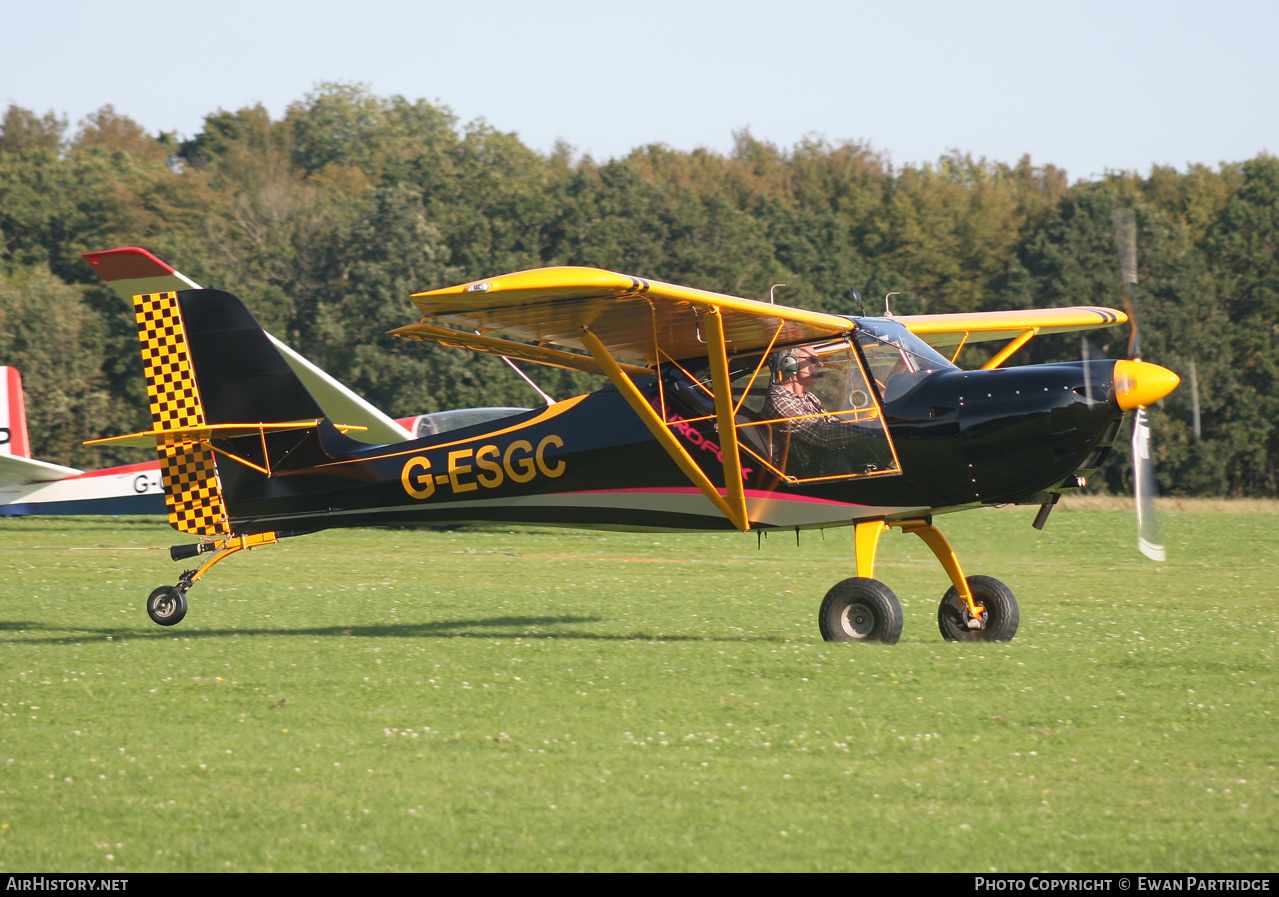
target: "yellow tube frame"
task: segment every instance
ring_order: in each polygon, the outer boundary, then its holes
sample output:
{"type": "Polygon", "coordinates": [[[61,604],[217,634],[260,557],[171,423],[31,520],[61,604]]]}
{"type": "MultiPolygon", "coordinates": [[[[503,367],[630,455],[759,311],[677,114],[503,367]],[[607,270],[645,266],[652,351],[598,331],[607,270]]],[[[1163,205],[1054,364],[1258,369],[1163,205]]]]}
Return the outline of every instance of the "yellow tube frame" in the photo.
{"type": "Polygon", "coordinates": [[[705,319],[709,326],[708,354],[711,362],[711,372],[726,493],[725,498],[730,509],[729,518],[740,531],[747,531],[750,527],[746,505],[733,402],[722,316],[718,308],[707,310],[705,319]]]}
{"type": "Polygon", "coordinates": [[[739,531],[749,531],[750,525],[745,499],[732,404],[722,320],[717,309],[708,310],[706,317],[709,324],[708,355],[711,361],[714,396],[726,487],[723,496],[668,428],[597,336],[586,328],[582,329],[582,342],[601,369],[610,379],[657,440],[689,479],[739,531]]]}
{"type": "Polygon", "coordinates": [[[215,541],[216,553],[202,564],[189,578],[182,576],[188,588],[196,582],[214,565],[237,551],[277,543],[279,540],[277,532],[270,532],[241,536],[233,536],[215,541]]]}

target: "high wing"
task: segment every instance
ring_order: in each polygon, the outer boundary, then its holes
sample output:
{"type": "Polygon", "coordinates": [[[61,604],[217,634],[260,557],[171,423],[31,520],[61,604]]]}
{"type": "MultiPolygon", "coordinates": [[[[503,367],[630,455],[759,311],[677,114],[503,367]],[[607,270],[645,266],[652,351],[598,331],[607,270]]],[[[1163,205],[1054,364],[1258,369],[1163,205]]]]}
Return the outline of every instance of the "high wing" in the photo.
{"type": "Polygon", "coordinates": [[[1042,334],[1086,331],[1126,323],[1128,318],[1123,312],[1103,307],[1069,307],[1045,309],[928,315],[895,316],[895,320],[936,348],[970,342],[1016,338],[1030,331],[1042,334]]]}
{"type": "MultiPolygon", "coordinates": [[[[266,335],[328,416],[332,419],[360,426],[358,439],[374,443],[394,443],[410,439],[412,435],[395,421],[338,381],[272,336],[266,335]]],[[[136,247],[86,253],[85,257],[116,294],[131,303],[133,295],[196,289],[200,286],[147,251],[136,247]]]]}
{"type": "MultiPolygon", "coordinates": [[[[729,372],[730,357],[746,353],[768,354],[777,348],[849,334],[857,326],[855,318],[824,314],[685,287],[594,268],[562,267],[524,271],[412,295],[423,315],[421,323],[397,329],[394,334],[608,376],[680,468],[739,529],[749,529],[738,458],[739,403],[735,404],[729,372]],[[650,405],[631,378],[655,372],[661,364],[700,357],[707,358],[723,461],[724,489],[712,484],[672,436],[663,410],[650,405]]],[[[984,366],[995,367],[1036,334],[1109,326],[1127,319],[1121,313],[1107,309],[1055,309],[1038,311],[896,318],[934,345],[961,345],[968,340],[1013,339],[984,366]]],[[[883,426],[878,407],[872,412],[883,426]]]]}
{"type": "Polygon", "coordinates": [[[1127,322],[1126,313],[1103,307],[1067,307],[1043,309],[931,315],[902,316],[894,319],[935,348],[955,346],[954,358],[965,343],[1004,339],[1011,340],[982,365],[983,370],[997,368],[1035,335],[1084,331],[1108,327],[1127,322]]]}
{"type": "MultiPolygon", "coordinates": [[[[706,354],[705,323],[707,310],[716,309],[722,317],[725,343],[730,353],[803,342],[850,331],[855,319],[724,295],[594,268],[560,267],[525,271],[413,295],[423,314],[423,323],[393,330],[393,334],[482,351],[499,352],[530,361],[603,373],[590,357],[562,350],[585,350],[582,333],[590,330],[619,362],[651,367],[662,355],[675,360],[706,354]],[[490,337],[493,332],[524,341],[524,345],[490,337]]],[[[1089,330],[1127,322],[1125,313],[1099,306],[937,315],[896,316],[895,320],[936,348],[988,340],[1028,338],[1032,335],[1089,330]]]]}
{"type": "Polygon", "coordinates": [[[726,348],[733,353],[835,336],[853,329],[850,319],[664,283],[595,268],[559,267],[525,271],[413,295],[413,300],[423,312],[423,323],[391,331],[397,335],[506,354],[526,360],[603,373],[590,357],[563,350],[590,350],[582,334],[591,332],[619,363],[646,368],[664,358],[674,360],[707,355],[707,319],[712,310],[721,318],[726,348]],[[534,344],[521,351],[518,344],[492,338],[493,332],[534,344]]]}

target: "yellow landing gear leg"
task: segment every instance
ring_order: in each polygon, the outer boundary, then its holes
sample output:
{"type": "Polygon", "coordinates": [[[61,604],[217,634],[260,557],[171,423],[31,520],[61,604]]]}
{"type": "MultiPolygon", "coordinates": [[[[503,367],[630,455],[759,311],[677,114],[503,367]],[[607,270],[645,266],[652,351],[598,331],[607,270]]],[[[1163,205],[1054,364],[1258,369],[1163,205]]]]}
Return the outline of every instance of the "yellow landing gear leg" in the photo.
{"type": "Polygon", "coordinates": [[[931,518],[896,521],[890,525],[900,527],[904,532],[917,534],[932,551],[951,580],[952,585],[942,598],[938,613],[939,630],[944,638],[951,641],[1001,641],[1013,638],[1019,623],[1019,609],[1014,595],[1004,583],[987,576],[965,576],[958,559],[945,536],[932,523],[931,518]]]}
{"type": "Polygon", "coordinates": [[[841,642],[856,641],[878,641],[893,645],[900,637],[904,622],[900,602],[888,587],[874,578],[874,568],[879,538],[888,525],[883,519],[856,523],[855,529],[857,576],[838,583],[827,592],[819,612],[819,627],[824,640],[841,642]]]}
{"type": "Polygon", "coordinates": [[[240,536],[229,536],[209,541],[204,541],[190,545],[175,546],[169,550],[174,561],[211,552],[214,554],[196,569],[184,571],[176,585],[159,587],[150,594],[147,603],[148,613],[152,620],[161,626],[171,626],[181,621],[186,614],[188,608],[186,592],[216,564],[237,551],[277,543],[280,536],[275,532],[240,536]]]}
{"type": "Polygon", "coordinates": [[[859,578],[873,579],[879,539],[888,525],[884,519],[855,523],[855,545],[857,574],[859,578]]]}
{"type": "Polygon", "coordinates": [[[856,577],[841,581],[826,594],[819,615],[819,625],[824,639],[831,641],[872,641],[897,642],[902,628],[902,611],[897,598],[888,587],[874,578],[878,544],[883,532],[892,526],[919,536],[929,547],[946,572],[952,584],[943,597],[938,610],[938,625],[943,638],[952,641],[997,641],[1012,639],[1019,625],[1019,609],[1014,595],[1006,585],[990,577],[965,575],[958,559],[946,538],[928,517],[889,522],[883,519],[860,521],[855,524],[856,577]]]}
{"type": "Polygon", "coordinates": [[[952,586],[964,603],[970,618],[969,629],[981,629],[984,609],[976,604],[958,559],[945,536],[931,523],[931,519],[919,519],[902,521],[894,525],[900,526],[904,533],[912,533],[918,535],[932,551],[952,582],[952,586]]]}

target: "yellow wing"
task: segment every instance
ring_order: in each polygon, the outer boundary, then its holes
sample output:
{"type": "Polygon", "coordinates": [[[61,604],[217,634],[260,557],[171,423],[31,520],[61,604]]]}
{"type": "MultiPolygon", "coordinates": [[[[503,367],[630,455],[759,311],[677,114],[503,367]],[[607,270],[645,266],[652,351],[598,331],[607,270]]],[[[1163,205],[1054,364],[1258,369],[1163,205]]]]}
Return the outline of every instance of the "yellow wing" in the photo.
{"type": "MultiPolygon", "coordinates": [[[[851,330],[853,319],[741,298],[588,267],[556,267],[524,271],[412,295],[423,314],[423,322],[394,330],[392,334],[505,355],[539,363],[603,373],[584,350],[582,331],[591,331],[619,362],[636,365],[629,373],[654,364],[661,355],[678,360],[706,354],[704,315],[716,308],[722,317],[726,348],[731,353],[830,337],[851,330]],[[499,334],[522,342],[499,339],[489,334],[499,334]]],[[[899,316],[894,319],[935,347],[1040,334],[1089,330],[1127,322],[1125,313],[1100,306],[936,315],[899,316]]]]}
{"type": "Polygon", "coordinates": [[[893,319],[934,347],[953,346],[961,343],[1016,338],[1028,332],[1040,334],[1085,331],[1126,323],[1128,319],[1124,312],[1102,307],[1069,307],[1047,309],[928,315],[897,316],[893,319]]]}
{"type": "Polygon", "coordinates": [[[616,360],[646,367],[655,363],[660,355],[675,359],[707,355],[705,313],[718,308],[729,353],[835,335],[852,329],[849,319],[649,280],[595,268],[557,267],[518,272],[458,286],[416,294],[412,298],[424,314],[423,323],[391,331],[396,335],[451,344],[585,370],[599,370],[589,356],[562,353],[563,348],[575,353],[587,349],[582,340],[584,330],[593,333],[616,360]],[[537,345],[522,355],[517,345],[489,337],[493,332],[537,345]]]}

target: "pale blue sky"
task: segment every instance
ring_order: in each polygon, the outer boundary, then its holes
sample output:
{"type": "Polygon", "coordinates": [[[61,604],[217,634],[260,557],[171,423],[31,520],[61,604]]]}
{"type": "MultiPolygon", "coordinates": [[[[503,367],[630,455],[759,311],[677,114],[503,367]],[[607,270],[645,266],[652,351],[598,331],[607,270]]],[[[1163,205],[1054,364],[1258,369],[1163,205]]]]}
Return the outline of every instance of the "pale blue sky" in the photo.
{"type": "Polygon", "coordinates": [[[207,113],[262,102],[277,117],[321,80],[359,81],[381,94],[420,97],[448,106],[465,122],[479,117],[544,152],[559,138],[601,160],[651,142],[727,151],[738,128],[785,147],[808,135],[866,141],[897,165],[932,160],[952,148],[1011,163],[1023,154],[1064,167],[1074,181],[1117,168],[1147,173],[1151,165],[1238,161],[1279,149],[1279,1],[1245,0],[1039,3],[996,0],[837,3],[802,0],[711,2],[541,0],[537,2],[366,0],[291,2],[231,0],[207,3],[49,1],[9,4],[0,27],[0,101],[79,118],[108,102],[150,129],[195,134],[207,113]]]}

